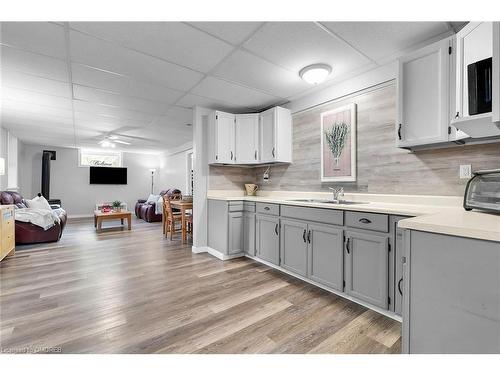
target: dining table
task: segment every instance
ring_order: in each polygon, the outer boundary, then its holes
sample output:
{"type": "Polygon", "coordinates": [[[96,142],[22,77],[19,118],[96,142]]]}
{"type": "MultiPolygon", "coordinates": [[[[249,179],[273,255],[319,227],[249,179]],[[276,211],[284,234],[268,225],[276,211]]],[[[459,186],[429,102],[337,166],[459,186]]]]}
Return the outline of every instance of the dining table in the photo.
{"type": "Polygon", "coordinates": [[[191,199],[190,201],[184,200],[171,200],[170,203],[172,207],[177,209],[180,211],[181,215],[182,238],[182,243],[186,243],[187,241],[187,229],[186,212],[193,209],[193,202],[191,199]]]}

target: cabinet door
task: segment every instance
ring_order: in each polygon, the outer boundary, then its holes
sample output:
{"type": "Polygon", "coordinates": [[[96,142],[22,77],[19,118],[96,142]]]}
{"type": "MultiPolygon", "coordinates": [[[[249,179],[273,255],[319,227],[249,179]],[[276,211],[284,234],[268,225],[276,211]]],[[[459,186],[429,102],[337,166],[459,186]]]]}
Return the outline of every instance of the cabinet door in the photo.
{"type": "Polygon", "coordinates": [[[468,102],[469,98],[468,93],[468,75],[467,68],[470,64],[492,57],[493,53],[493,22],[469,22],[466,26],[457,33],[456,86],[456,112],[457,118],[471,117],[468,102]]]}
{"type": "Polygon", "coordinates": [[[236,150],[235,162],[239,164],[250,164],[257,163],[259,158],[258,145],[259,123],[259,114],[244,114],[236,116],[235,134],[236,150]]]}
{"type": "Polygon", "coordinates": [[[259,133],[260,141],[260,151],[261,155],[260,160],[262,162],[267,162],[274,161],[276,156],[275,127],[276,109],[272,108],[259,114],[259,123],[260,129],[259,133]]]}
{"type": "Polygon", "coordinates": [[[279,218],[274,216],[264,215],[256,215],[256,244],[257,256],[262,259],[279,266],[279,218]]]}
{"type": "Polygon", "coordinates": [[[255,254],[255,213],[244,213],[243,218],[243,248],[244,252],[252,256],[256,255],[255,254]]]}
{"type": "Polygon", "coordinates": [[[216,141],[216,162],[230,164],[234,163],[235,151],[235,115],[228,113],[217,111],[215,117],[216,141]]]}
{"type": "Polygon", "coordinates": [[[493,22],[493,44],[492,53],[493,57],[492,76],[492,120],[496,122],[500,122],[500,22],[493,22]]]}
{"type": "Polygon", "coordinates": [[[448,141],[448,130],[450,122],[449,102],[450,98],[450,67],[451,63],[450,52],[452,40],[450,38],[432,44],[404,57],[399,60],[399,70],[397,80],[397,96],[398,118],[396,126],[397,147],[405,147],[430,144],[448,141]]]}
{"type": "Polygon", "coordinates": [[[309,244],[308,259],[308,277],[313,280],[326,286],[330,287],[339,291],[343,291],[343,279],[343,229],[327,225],[315,224],[309,224],[308,239],[309,244]]]}
{"type": "Polygon", "coordinates": [[[346,231],[345,258],[345,277],[346,281],[345,292],[350,295],[382,308],[388,309],[388,237],[386,236],[364,232],[346,231]]]}
{"type": "Polygon", "coordinates": [[[229,223],[228,234],[228,245],[229,243],[228,253],[229,255],[241,253],[243,252],[243,223],[244,221],[242,212],[233,212],[229,214],[229,218],[228,225],[229,223]]]}
{"type": "Polygon", "coordinates": [[[307,272],[307,252],[308,248],[307,237],[307,223],[301,221],[295,220],[281,219],[280,256],[280,266],[288,270],[303,276],[306,276],[307,272]]]}

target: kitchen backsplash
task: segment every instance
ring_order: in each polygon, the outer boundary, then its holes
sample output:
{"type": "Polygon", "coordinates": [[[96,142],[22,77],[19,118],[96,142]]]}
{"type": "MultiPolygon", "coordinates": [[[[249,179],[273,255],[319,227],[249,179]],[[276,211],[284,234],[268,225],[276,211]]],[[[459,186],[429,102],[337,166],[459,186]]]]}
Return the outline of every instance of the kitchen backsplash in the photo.
{"type": "Polygon", "coordinates": [[[379,86],[293,115],[293,163],[289,165],[278,165],[270,167],[270,181],[264,182],[262,177],[266,167],[251,168],[210,166],[209,189],[242,190],[244,183],[256,183],[264,190],[315,191],[327,191],[329,186],[344,186],[346,191],[357,192],[399,194],[462,195],[467,181],[459,178],[459,164],[472,164],[472,170],[500,168],[500,143],[460,146],[414,152],[395,148],[394,124],[396,115],[396,92],[394,83],[379,86]],[[357,181],[350,183],[321,183],[320,178],[320,113],[351,103],[357,103],[357,181]]]}

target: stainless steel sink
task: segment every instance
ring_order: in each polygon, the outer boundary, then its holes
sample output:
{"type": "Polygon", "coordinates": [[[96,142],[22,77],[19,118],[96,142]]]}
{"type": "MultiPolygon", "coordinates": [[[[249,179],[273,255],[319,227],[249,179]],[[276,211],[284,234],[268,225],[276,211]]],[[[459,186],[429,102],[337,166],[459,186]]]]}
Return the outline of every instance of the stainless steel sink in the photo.
{"type": "Polygon", "coordinates": [[[336,204],[350,205],[355,204],[367,204],[367,202],[350,201],[344,200],[337,201],[324,199],[292,199],[287,201],[294,202],[315,203],[336,204]]]}

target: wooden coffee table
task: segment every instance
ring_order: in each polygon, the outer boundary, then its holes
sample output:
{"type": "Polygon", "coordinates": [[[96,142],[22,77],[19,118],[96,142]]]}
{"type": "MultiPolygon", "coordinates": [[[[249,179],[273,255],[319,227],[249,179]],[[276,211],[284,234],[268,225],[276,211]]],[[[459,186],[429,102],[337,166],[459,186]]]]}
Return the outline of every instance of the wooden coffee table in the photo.
{"type": "Polygon", "coordinates": [[[102,212],[97,209],[94,213],[94,225],[98,233],[102,231],[102,222],[109,220],[116,220],[121,219],[121,225],[125,224],[124,223],[124,219],[127,219],[128,226],[128,230],[131,230],[131,211],[124,211],[116,212],[112,211],[108,212],[102,212]]]}

